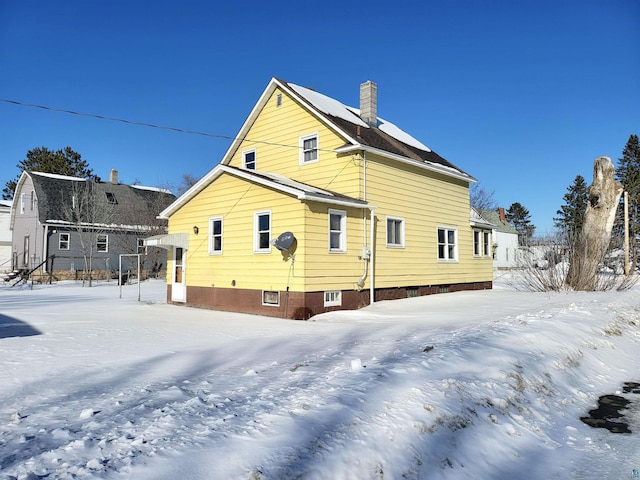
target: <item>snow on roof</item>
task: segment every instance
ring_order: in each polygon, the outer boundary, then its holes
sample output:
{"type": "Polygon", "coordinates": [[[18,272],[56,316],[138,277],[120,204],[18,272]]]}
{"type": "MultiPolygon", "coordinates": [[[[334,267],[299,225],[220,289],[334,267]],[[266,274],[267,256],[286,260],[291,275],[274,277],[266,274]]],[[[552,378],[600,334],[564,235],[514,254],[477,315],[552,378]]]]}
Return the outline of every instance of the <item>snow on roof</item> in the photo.
{"type": "MultiPolygon", "coordinates": [[[[289,83],[296,93],[302,96],[316,108],[326,114],[346,120],[352,123],[366,128],[370,128],[368,124],[361,119],[359,109],[347,106],[336,100],[315,91],[293,84],[289,83]]],[[[406,144],[422,150],[430,152],[432,150],[416,139],[393,124],[378,117],[378,128],[389,135],[406,144]]]]}
{"type": "Polygon", "coordinates": [[[0,200],[0,206],[9,207],[9,209],[12,205],[12,200],[0,200]]]}
{"type": "Polygon", "coordinates": [[[173,194],[170,190],[162,188],[139,185],[129,185],[133,188],[144,190],[160,192],[160,193],[173,194]]]}
{"type": "Polygon", "coordinates": [[[49,173],[39,172],[34,171],[29,173],[49,178],[53,178],[65,180],[85,181],[87,180],[82,178],[49,173]]]}
{"type": "Polygon", "coordinates": [[[326,114],[343,119],[360,126],[367,128],[369,127],[359,116],[342,103],[336,100],[310,89],[289,83],[290,86],[300,95],[310,102],[315,107],[326,114]]]}

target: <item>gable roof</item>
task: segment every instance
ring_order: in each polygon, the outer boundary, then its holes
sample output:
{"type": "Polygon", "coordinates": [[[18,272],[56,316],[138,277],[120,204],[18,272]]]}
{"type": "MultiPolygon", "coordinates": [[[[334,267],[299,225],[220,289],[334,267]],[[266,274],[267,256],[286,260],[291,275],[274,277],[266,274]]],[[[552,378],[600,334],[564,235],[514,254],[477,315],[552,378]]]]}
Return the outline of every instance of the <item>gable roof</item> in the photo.
{"type": "Polygon", "coordinates": [[[486,219],[493,223],[497,231],[503,233],[517,234],[517,230],[511,224],[506,221],[501,221],[499,212],[496,210],[482,210],[481,215],[486,219]]]}
{"type": "Polygon", "coordinates": [[[475,208],[471,206],[470,213],[470,225],[473,227],[493,229],[497,227],[492,223],[485,217],[475,208]]]}
{"type": "Polygon", "coordinates": [[[221,163],[227,165],[244,139],[262,109],[277,87],[282,89],[310,113],[345,140],[345,144],[335,152],[346,152],[356,150],[365,150],[385,157],[417,166],[471,182],[477,181],[473,177],[445,159],[394,124],[378,117],[376,127],[371,127],[360,118],[358,109],[347,106],[336,100],[314,91],[273,77],[241,128],[234,141],[226,153],[221,163]]]}
{"type": "MultiPolygon", "coordinates": [[[[69,223],[69,205],[74,195],[82,194],[90,188],[95,199],[109,206],[109,218],[101,222],[94,222],[124,227],[128,226],[139,227],[141,218],[147,212],[152,213],[151,219],[155,217],[156,212],[175,199],[174,195],[166,190],[149,187],[135,186],[105,182],[98,182],[81,178],[40,172],[30,172],[24,171],[21,176],[16,187],[16,192],[20,191],[27,177],[31,178],[37,201],[38,220],[44,224],[62,224],[69,223]]],[[[12,225],[16,214],[12,212],[12,225]]],[[[14,202],[14,206],[19,202],[14,202]]]]}
{"type": "Polygon", "coordinates": [[[223,174],[229,174],[247,181],[291,195],[302,201],[313,201],[340,206],[359,208],[368,208],[368,203],[351,197],[296,181],[281,175],[237,168],[231,166],[219,164],[158,215],[159,218],[168,219],[171,215],[194,197],[201,191],[223,174]]]}

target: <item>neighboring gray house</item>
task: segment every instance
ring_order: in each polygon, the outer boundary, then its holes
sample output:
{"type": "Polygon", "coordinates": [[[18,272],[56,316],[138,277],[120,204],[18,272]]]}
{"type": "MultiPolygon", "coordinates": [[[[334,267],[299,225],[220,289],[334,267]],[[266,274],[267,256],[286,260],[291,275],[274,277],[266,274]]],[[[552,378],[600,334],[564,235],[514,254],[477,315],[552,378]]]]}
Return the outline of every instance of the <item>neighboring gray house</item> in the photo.
{"type": "Polygon", "coordinates": [[[83,271],[113,271],[118,269],[120,254],[143,254],[144,269],[157,271],[166,268],[166,255],[161,249],[146,249],[143,244],[144,238],[166,232],[166,223],[156,218],[159,212],[175,200],[175,196],[166,190],[118,183],[117,171],[112,169],[109,183],[40,172],[23,172],[17,184],[11,211],[10,226],[12,233],[13,270],[32,270],[37,268],[36,272],[51,272],[62,279],[83,271]]]}
{"type": "Polygon", "coordinates": [[[519,253],[518,234],[514,227],[506,221],[504,208],[499,208],[495,210],[481,210],[481,216],[494,225],[493,234],[494,260],[494,269],[508,269],[518,267],[519,259],[519,253]]]}
{"type": "Polygon", "coordinates": [[[11,251],[12,253],[12,239],[10,227],[10,215],[12,202],[9,200],[0,200],[0,273],[4,273],[10,271],[12,266],[11,258],[12,259],[11,251]]]}

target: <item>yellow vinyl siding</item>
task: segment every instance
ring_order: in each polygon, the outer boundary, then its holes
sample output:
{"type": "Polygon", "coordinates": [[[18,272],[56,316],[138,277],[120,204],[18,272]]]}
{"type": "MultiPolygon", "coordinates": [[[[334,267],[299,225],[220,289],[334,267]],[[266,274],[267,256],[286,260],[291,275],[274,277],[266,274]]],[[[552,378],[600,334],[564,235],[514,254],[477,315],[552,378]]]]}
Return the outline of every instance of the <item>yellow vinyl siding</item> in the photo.
{"type": "Polygon", "coordinates": [[[492,260],[473,258],[473,234],[469,222],[469,196],[467,183],[433,172],[370,155],[367,159],[367,201],[377,207],[375,214],[377,220],[376,231],[375,284],[376,288],[417,285],[432,285],[492,280],[492,260]],[[437,227],[449,227],[457,230],[458,257],[456,262],[438,260],[437,241],[437,227]],[[390,248],[386,246],[386,216],[403,218],[405,223],[405,248],[390,248]]]}
{"type": "Polygon", "coordinates": [[[296,198],[237,178],[224,173],[171,217],[169,233],[189,232],[189,245],[186,262],[186,279],[189,286],[232,288],[232,281],[238,289],[272,290],[311,291],[337,289],[352,289],[362,273],[362,263],[357,261],[362,245],[361,209],[334,207],[347,212],[347,253],[328,253],[328,215],[329,205],[317,203],[307,205],[296,198]],[[271,239],[286,231],[291,231],[298,240],[294,263],[289,258],[286,262],[282,253],[273,246],[270,253],[254,253],[254,212],[271,211],[271,239]],[[213,217],[221,217],[223,221],[222,254],[210,255],[208,251],[209,221],[213,217]],[[193,225],[199,226],[198,236],[193,233],[193,225]]]}
{"type": "Polygon", "coordinates": [[[249,130],[244,140],[232,157],[228,165],[241,168],[243,164],[242,152],[252,149],[256,150],[256,171],[277,173],[301,182],[356,198],[359,196],[359,179],[360,171],[358,162],[350,155],[337,156],[333,150],[345,144],[345,139],[341,138],[284,92],[276,89],[249,130]],[[312,133],[318,133],[318,161],[299,165],[299,138],[312,133]],[[276,108],[276,98],[278,94],[282,94],[282,105],[276,108]],[[252,142],[252,138],[265,143],[252,142]]]}
{"type": "Polygon", "coordinates": [[[363,262],[357,258],[362,254],[362,210],[354,208],[335,207],[324,204],[312,203],[307,206],[307,216],[305,237],[307,241],[305,248],[305,255],[306,291],[314,291],[354,289],[363,272],[363,262]],[[329,230],[328,221],[329,209],[346,211],[346,252],[329,252],[329,230]]]}
{"type": "MultiPolygon", "coordinates": [[[[187,252],[186,267],[187,284],[193,286],[230,288],[234,280],[237,288],[286,290],[287,278],[291,279],[290,287],[296,290],[300,288],[295,277],[289,276],[290,260],[284,263],[281,252],[273,246],[270,253],[254,253],[254,212],[271,210],[271,238],[275,238],[281,233],[288,230],[294,231],[300,245],[303,241],[303,205],[296,199],[229,175],[223,174],[171,217],[169,232],[189,232],[189,248],[187,252]],[[209,221],[210,217],[221,217],[223,221],[222,255],[210,255],[208,251],[209,221]],[[199,225],[199,235],[193,234],[193,225],[199,225]]],[[[295,271],[303,266],[304,256],[296,256],[295,271]]]]}

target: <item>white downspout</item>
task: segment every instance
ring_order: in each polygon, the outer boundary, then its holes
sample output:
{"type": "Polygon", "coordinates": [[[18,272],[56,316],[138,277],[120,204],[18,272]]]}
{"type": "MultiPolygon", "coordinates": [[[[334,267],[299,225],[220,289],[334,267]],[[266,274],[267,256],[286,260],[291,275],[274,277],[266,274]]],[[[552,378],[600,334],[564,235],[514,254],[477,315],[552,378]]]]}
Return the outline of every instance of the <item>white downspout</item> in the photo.
{"type": "Polygon", "coordinates": [[[373,304],[375,301],[375,287],[374,283],[375,278],[374,271],[375,271],[374,266],[375,236],[375,216],[374,216],[376,207],[371,206],[370,209],[370,244],[369,255],[370,295],[370,304],[373,304]]]}

